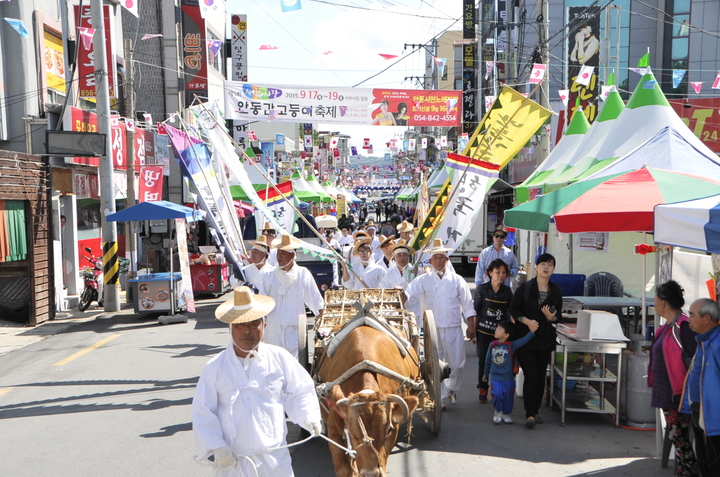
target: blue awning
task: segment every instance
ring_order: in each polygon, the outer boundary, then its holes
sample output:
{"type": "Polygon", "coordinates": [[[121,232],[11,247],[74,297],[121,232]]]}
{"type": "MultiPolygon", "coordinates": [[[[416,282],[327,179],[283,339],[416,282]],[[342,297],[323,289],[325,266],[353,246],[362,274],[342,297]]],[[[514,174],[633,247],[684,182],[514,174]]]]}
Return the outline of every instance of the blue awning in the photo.
{"type": "Polygon", "coordinates": [[[194,212],[194,209],[178,204],[173,203],[166,201],[154,201],[150,202],[143,202],[107,216],[106,221],[122,222],[133,221],[156,220],[183,218],[190,222],[201,219],[201,212],[194,212]]]}

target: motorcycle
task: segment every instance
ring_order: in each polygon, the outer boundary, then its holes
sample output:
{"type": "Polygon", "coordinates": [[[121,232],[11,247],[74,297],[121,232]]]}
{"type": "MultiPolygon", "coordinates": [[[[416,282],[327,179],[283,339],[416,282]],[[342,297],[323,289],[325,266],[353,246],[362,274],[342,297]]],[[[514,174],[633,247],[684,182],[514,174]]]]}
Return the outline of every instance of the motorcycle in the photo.
{"type": "Polygon", "coordinates": [[[103,300],[104,296],[103,291],[103,262],[101,258],[94,256],[90,248],[86,246],[85,250],[91,255],[83,257],[93,266],[88,266],[83,269],[81,277],[84,279],[84,288],[81,294],[78,307],[80,311],[85,311],[93,301],[97,301],[99,307],[103,307],[103,300]]]}

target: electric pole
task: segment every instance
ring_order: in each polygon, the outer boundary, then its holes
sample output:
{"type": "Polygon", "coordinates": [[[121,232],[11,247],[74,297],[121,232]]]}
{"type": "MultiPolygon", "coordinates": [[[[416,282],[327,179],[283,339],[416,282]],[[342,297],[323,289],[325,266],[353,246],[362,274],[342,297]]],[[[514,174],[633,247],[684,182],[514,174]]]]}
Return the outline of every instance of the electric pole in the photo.
{"type": "MultiPolygon", "coordinates": [[[[126,72],[126,101],[125,108],[127,116],[134,120],[135,117],[134,84],[133,59],[133,44],[131,39],[125,39],[124,43],[126,72]]],[[[126,131],[127,143],[127,175],[126,179],[127,189],[125,209],[135,205],[136,201],[134,185],[135,167],[135,133],[128,127],[126,131]]],[[[132,222],[127,222],[125,227],[126,245],[126,250],[130,263],[129,276],[135,278],[137,260],[136,243],[136,234],[133,230],[132,226],[132,222]]],[[[132,297],[128,292],[127,297],[128,303],[132,297]]]]}
{"type": "MultiPolygon", "coordinates": [[[[537,0],[537,9],[538,15],[537,19],[539,36],[538,40],[538,49],[539,63],[546,65],[546,72],[538,90],[538,103],[543,107],[550,110],[549,97],[549,72],[547,44],[549,34],[548,3],[549,0],[537,0]]],[[[536,158],[538,166],[546,159],[549,154],[549,133],[547,128],[543,126],[541,129],[540,141],[537,147],[536,158]]]]}
{"type": "Polygon", "coordinates": [[[108,86],[108,67],[105,53],[106,33],[104,29],[103,8],[102,0],[91,0],[91,9],[92,25],[96,29],[93,39],[94,63],[96,88],[96,106],[98,126],[98,132],[106,135],[107,139],[104,154],[100,159],[99,176],[101,195],[101,232],[103,249],[104,289],[104,307],[105,311],[120,311],[118,282],[119,280],[117,252],[117,231],[116,222],[107,222],[107,216],[116,212],[114,196],[112,146],[112,133],[110,125],[110,106],[108,86]]]}

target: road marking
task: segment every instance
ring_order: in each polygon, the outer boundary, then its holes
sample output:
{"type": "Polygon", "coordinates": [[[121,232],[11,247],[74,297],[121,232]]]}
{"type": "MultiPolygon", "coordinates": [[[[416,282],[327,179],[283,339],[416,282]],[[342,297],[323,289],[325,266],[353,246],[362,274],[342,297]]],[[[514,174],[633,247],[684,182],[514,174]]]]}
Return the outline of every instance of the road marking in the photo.
{"type": "Polygon", "coordinates": [[[2,388],[4,389],[0,389],[0,396],[1,396],[11,391],[14,388],[2,388]]]}
{"type": "Polygon", "coordinates": [[[73,360],[82,356],[100,347],[116,338],[120,336],[120,334],[114,334],[68,357],[64,359],[53,364],[52,366],[61,366],[66,364],[73,360]]]}

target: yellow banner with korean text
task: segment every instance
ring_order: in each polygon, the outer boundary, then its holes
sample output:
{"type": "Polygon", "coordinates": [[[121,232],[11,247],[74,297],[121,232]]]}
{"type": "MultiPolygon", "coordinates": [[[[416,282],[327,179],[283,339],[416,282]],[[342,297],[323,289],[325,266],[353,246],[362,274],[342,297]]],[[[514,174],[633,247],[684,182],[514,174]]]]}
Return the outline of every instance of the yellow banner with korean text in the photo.
{"type": "Polygon", "coordinates": [[[552,112],[507,86],[505,86],[471,137],[462,155],[475,159],[500,165],[500,168],[504,167],[520,150],[550,117],[552,112]]]}

